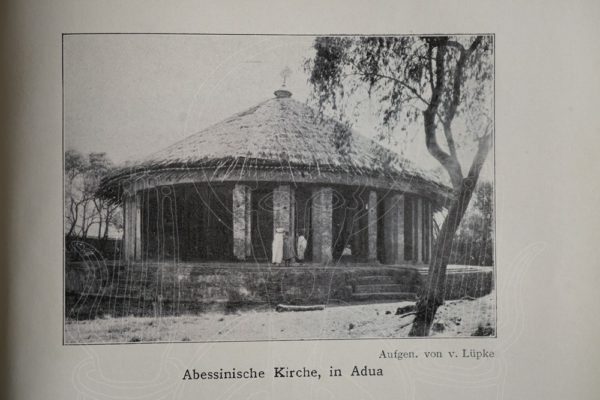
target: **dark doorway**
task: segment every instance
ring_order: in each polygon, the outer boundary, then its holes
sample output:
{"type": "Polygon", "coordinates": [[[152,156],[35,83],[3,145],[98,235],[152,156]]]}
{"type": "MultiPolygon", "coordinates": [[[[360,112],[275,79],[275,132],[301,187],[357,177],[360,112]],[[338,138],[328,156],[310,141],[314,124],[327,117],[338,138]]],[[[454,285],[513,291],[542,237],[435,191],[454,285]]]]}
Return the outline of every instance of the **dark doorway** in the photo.
{"type": "Polygon", "coordinates": [[[142,232],[143,254],[146,259],[162,261],[174,261],[231,260],[233,248],[232,227],[232,195],[231,188],[223,186],[198,185],[187,185],[165,186],[144,191],[142,213],[142,232]]]}
{"type": "Polygon", "coordinates": [[[191,219],[196,222],[190,226],[195,240],[189,243],[189,248],[193,249],[190,255],[195,259],[210,260],[231,260],[233,256],[233,246],[232,191],[230,187],[225,186],[196,184],[192,185],[193,189],[190,197],[193,216],[191,219]]]}
{"type": "Polygon", "coordinates": [[[164,186],[142,192],[141,228],[142,250],[143,258],[152,260],[163,261],[175,261],[179,259],[179,245],[178,230],[179,222],[177,212],[177,202],[176,193],[173,186],[164,186]]]}
{"type": "Polygon", "coordinates": [[[294,236],[297,239],[302,232],[307,240],[307,246],[304,259],[306,261],[312,261],[312,228],[311,224],[312,212],[312,192],[310,188],[300,187],[295,190],[296,201],[295,214],[295,222],[296,232],[294,236]]]}
{"type": "Polygon", "coordinates": [[[257,261],[265,262],[270,260],[272,251],[273,229],[273,214],[272,189],[256,189],[252,191],[251,200],[252,205],[251,210],[252,214],[251,219],[251,230],[252,250],[253,258],[257,261]]]}
{"type": "Polygon", "coordinates": [[[363,237],[366,233],[366,224],[364,220],[366,217],[365,202],[363,198],[363,188],[342,188],[334,191],[333,208],[333,246],[332,253],[334,260],[342,259],[343,261],[356,262],[366,258],[365,249],[365,241],[363,237]]]}

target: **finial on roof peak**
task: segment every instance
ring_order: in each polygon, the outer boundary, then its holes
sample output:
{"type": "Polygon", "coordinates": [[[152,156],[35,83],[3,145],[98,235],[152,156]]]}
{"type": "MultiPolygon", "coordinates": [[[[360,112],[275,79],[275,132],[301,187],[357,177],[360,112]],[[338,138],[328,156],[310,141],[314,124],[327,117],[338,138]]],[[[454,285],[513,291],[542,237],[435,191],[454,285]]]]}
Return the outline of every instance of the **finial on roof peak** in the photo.
{"type": "Polygon", "coordinates": [[[287,78],[292,74],[292,70],[287,66],[281,71],[280,75],[283,79],[282,86],[280,89],[275,91],[274,93],[277,98],[288,98],[292,96],[292,94],[289,90],[285,89],[286,85],[287,78]]]}
{"type": "Polygon", "coordinates": [[[292,72],[292,70],[288,67],[290,66],[286,66],[280,73],[280,75],[283,79],[283,81],[282,86],[285,87],[286,85],[287,78],[291,76],[292,72]]]}

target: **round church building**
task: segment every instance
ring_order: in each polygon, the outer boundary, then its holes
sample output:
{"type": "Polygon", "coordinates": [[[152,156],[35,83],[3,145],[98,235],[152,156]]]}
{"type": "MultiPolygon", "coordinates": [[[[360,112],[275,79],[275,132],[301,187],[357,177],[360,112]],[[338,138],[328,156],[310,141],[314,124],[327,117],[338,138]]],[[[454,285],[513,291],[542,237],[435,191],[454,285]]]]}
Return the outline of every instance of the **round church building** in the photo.
{"type": "Polygon", "coordinates": [[[433,232],[433,212],[441,208],[451,196],[451,189],[439,179],[421,170],[371,139],[349,130],[334,120],[318,115],[317,111],[292,98],[292,93],[284,88],[276,91],[274,97],[190,136],[105,179],[100,187],[100,194],[122,204],[124,212],[123,256],[129,261],[187,262],[236,261],[272,263],[275,232],[287,232],[287,241],[295,251],[300,234],[306,239],[305,262],[333,265],[349,263],[422,264],[428,262],[432,250],[433,232]]]}

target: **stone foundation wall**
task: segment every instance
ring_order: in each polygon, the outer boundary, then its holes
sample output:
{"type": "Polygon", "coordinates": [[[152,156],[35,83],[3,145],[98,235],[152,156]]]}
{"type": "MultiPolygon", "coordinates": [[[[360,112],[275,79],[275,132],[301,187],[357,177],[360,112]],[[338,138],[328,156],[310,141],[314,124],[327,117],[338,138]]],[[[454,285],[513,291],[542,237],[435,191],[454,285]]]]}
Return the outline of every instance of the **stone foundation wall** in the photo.
{"type": "MultiPolygon", "coordinates": [[[[415,268],[394,266],[327,267],[317,266],[273,267],[266,266],[231,264],[226,266],[207,264],[176,264],[108,263],[94,264],[83,262],[68,263],[65,272],[65,316],[70,319],[92,319],[102,315],[121,316],[134,315],[138,316],[177,315],[195,313],[214,310],[224,312],[246,307],[259,308],[273,308],[278,304],[340,304],[357,301],[353,296],[355,287],[363,278],[381,275],[389,276],[394,283],[401,285],[403,291],[417,293],[424,280],[415,268]]],[[[475,297],[488,293],[491,288],[491,273],[476,277],[474,273],[468,280],[460,279],[456,273],[449,281],[448,299],[469,295],[475,297]]]]}

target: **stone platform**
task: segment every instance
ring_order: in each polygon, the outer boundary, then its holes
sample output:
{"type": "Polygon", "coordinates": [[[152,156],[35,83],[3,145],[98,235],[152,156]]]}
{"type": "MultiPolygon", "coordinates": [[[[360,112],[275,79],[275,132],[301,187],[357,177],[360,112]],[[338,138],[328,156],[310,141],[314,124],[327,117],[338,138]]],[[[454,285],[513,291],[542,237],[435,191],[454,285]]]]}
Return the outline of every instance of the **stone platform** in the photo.
{"type": "MultiPolygon", "coordinates": [[[[214,310],[227,312],[243,308],[273,308],[281,303],[298,305],[321,304],[325,305],[383,301],[415,300],[427,274],[427,266],[415,264],[398,265],[360,264],[340,264],[329,266],[318,264],[293,265],[288,267],[257,263],[234,263],[114,262],[90,261],[68,263],[65,268],[66,317],[72,319],[90,319],[107,314],[113,316],[142,315],[180,315],[214,310]]],[[[493,284],[493,267],[449,266],[447,280],[446,299],[454,299],[466,296],[479,297],[491,292],[493,284]]]]}

